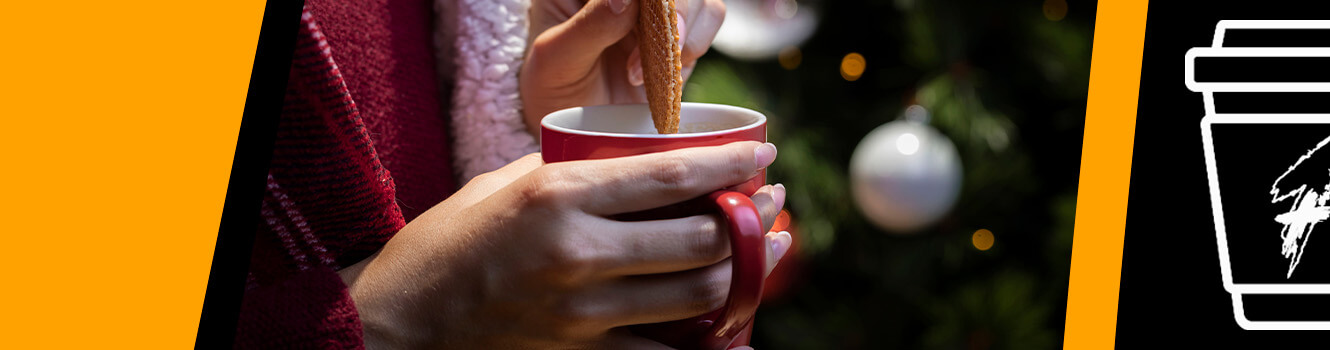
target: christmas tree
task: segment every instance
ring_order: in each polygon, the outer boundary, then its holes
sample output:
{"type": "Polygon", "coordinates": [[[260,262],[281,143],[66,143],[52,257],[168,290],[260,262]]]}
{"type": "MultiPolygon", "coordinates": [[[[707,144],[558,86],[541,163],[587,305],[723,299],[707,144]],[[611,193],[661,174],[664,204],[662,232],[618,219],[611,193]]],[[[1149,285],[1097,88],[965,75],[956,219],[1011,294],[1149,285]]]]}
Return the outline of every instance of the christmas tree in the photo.
{"type": "MultiPolygon", "coordinates": [[[[1095,3],[1057,0],[1017,2],[898,0],[886,1],[730,0],[730,12],[713,51],[701,60],[685,88],[685,100],[736,105],[757,109],[769,116],[769,139],[779,147],[779,158],[768,172],[768,181],[788,186],[787,215],[780,222],[796,236],[795,248],[769,280],[769,297],[758,311],[752,344],[759,349],[924,348],[951,349],[1041,349],[1061,346],[1095,9],[1095,3]],[[940,131],[939,141],[954,144],[961,165],[958,197],[945,215],[919,230],[903,232],[878,225],[857,205],[856,196],[883,196],[851,184],[850,159],[868,132],[899,119],[914,104],[928,111],[927,127],[940,131]]],[[[871,166],[909,168],[886,159],[871,166]]],[[[881,200],[902,201],[895,194],[881,200]]]]}

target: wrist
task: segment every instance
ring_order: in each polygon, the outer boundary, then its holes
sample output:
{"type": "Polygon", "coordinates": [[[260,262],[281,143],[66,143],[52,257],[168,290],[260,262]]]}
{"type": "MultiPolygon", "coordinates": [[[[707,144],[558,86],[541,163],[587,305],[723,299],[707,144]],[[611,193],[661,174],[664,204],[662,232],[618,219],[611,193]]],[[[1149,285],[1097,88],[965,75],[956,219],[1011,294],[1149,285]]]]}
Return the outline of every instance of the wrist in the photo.
{"type": "Polygon", "coordinates": [[[366,259],[338,271],[338,274],[347,287],[348,294],[356,311],[362,330],[362,339],[366,349],[402,348],[417,348],[420,343],[409,341],[418,338],[410,335],[420,333],[411,331],[411,322],[404,322],[389,302],[385,302],[372,286],[371,278],[366,278],[373,274],[365,274],[367,267],[379,255],[376,253],[366,259]]]}

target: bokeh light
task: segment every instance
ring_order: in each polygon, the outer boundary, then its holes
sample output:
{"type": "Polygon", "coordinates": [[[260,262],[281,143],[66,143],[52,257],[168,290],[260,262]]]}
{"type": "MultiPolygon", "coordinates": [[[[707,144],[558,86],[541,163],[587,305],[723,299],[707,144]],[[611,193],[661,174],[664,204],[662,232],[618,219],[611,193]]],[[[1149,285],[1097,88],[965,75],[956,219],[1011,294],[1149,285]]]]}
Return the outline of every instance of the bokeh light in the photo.
{"type": "Polygon", "coordinates": [[[995,242],[995,238],[991,231],[986,229],[981,229],[974,232],[972,236],[972,243],[977,250],[984,251],[991,249],[995,242]]]}
{"type": "Polygon", "coordinates": [[[787,70],[793,70],[799,66],[802,60],[802,51],[796,46],[788,46],[780,51],[778,58],[780,65],[787,70]]]}
{"type": "Polygon", "coordinates": [[[848,81],[855,81],[859,79],[865,71],[866,65],[866,60],[862,55],[856,52],[849,53],[842,60],[840,70],[842,77],[848,81]]]}
{"type": "Polygon", "coordinates": [[[1067,16],[1068,9],[1068,5],[1065,0],[1045,0],[1043,7],[1044,16],[1051,21],[1059,21],[1067,16]]]}
{"type": "Polygon", "coordinates": [[[789,229],[790,225],[790,214],[787,210],[782,209],[778,215],[772,227],[771,231],[776,232],[785,231],[789,229]]]}

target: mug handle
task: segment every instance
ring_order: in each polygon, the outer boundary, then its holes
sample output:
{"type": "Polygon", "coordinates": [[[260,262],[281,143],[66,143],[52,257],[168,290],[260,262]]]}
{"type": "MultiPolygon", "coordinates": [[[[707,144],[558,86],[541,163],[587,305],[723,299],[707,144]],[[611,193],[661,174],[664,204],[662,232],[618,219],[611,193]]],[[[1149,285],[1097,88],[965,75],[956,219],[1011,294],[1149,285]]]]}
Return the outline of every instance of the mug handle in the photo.
{"type": "Polygon", "coordinates": [[[726,303],[703,337],[701,347],[705,349],[726,349],[750,323],[760,301],[764,285],[764,267],[766,259],[765,234],[762,229],[762,222],[756,206],[748,196],[740,192],[727,190],[718,190],[709,195],[710,200],[714,202],[726,220],[732,249],[732,257],[731,261],[733,269],[730,291],[726,303]]]}

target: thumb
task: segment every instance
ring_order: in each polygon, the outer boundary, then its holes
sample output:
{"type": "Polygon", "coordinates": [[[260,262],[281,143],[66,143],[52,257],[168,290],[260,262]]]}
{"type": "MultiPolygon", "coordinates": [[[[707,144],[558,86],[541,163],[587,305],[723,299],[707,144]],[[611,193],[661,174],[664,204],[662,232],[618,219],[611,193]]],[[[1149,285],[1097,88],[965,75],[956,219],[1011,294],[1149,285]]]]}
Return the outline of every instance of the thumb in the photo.
{"type": "Polygon", "coordinates": [[[604,50],[628,35],[637,23],[638,11],[637,2],[632,0],[590,0],[575,14],[567,20],[541,33],[532,44],[531,55],[533,59],[541,60],[543,64],[559,66],[554,70],[568,72],[585,72],[593,66],[604,50]]]}

